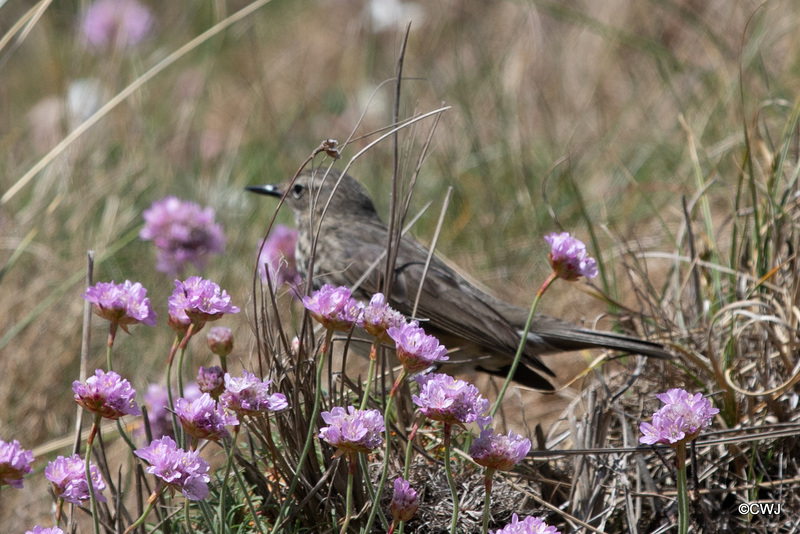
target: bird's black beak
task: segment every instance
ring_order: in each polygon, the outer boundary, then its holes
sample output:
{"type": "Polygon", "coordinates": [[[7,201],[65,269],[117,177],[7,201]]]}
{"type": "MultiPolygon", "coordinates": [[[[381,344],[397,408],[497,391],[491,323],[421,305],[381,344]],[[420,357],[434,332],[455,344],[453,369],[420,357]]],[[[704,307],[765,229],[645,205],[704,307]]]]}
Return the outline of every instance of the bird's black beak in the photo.
{"type": "Polygon", "coordinates": [[[283,196],[283,192],[278,185],[261,185],[257,186],[248,186],[244,189],[251,192],[263,195],[271,196],[279,198],[283,196]]]}

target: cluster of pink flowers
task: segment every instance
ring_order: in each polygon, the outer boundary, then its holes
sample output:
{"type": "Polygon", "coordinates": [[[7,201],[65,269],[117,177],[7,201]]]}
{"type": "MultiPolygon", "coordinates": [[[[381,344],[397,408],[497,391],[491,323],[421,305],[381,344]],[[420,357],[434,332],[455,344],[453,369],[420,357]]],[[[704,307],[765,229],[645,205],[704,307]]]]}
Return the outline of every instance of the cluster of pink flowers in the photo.
{"type": "Polygon", "coordinates": [[[127,280],[122,284],[117,284],[113,282],[97,284],[88,288],[82,297],[92,304],[97,315],[109,321],[122,327],[126,332],[129,325],[141,323],[150,326],[155,326],[157,317],[150,304],[150,299],[146,297],[147,291],[140,283],[133,283],[127,280]]]}
{"type": "Polygon", "coordinates": [[[219,402],[227,410],[240,416],[255,415],[282,410],[288,407],[287,398],[281,393],[269,393],[270,380],[263,380],[243,369],[243,377],[233,377],[227,372],[224,377],[225,389],[220,396],[219,402]]]}
{"type": "Polygon", "coordinates": [[[719,413],[719,409],[713,407],[708,399],[704,398],[701,392],[693,395],[682,389],[676,388],[669,390],[665,393],[656,395],[656,397],[666,404],[652,416],[652,423],[642,422],[639,428],[643,435],[639,438],[641,443],[653,445],[657,443],[672,445],[682,441],[693,441],[702,430],[710,426],[713,416],[719,413]]]}
{"type": "Polygon", "coordinates": [[[209,255],[225,252],[225,238],[222,227],[215,221],[215,210],[210,207],[203,208],[193,202],[181,200],[175,197],[169,196],[152,204],[143,214],[145,224],[140,233],[140,239],[154,242],[157,250],[157,270],[170,274],[181,274],[189,262],[196,268],[202,270],[209,255]]]}
{"type": "Polygon", "coordinates": [[[383,415],[377,410],[359,410],[349,405],[347,411],[341,407],[335,407],[329,412],[324,412],[320,415],[329,426],[321,429],[319,437],[337,448],[339,453],[365,453],[377,449],[383,442],[382,434],[385,430],[383,415]]]}
{"type": "Polygon", "coordinates": [[[208,484],[210,477],[207,473],[210,465],[201,457],[197,451],[185,451],[177,446],[176,442],[167,435],[159,439],[153,440],[149,446],[135,450],[135,454],[150,464],[145,471],[158,477],[168,486],[179,491],[189,500],[204,500],[208,493],[208,484]]]}
{"type": "MultiPolygon", "coordinates": [[[[68,457],[59,456],[53,461],[49,462],[45,470],[45,477],[52,482],[54,492],[56,496],[72,504],[79,504],[90,498],[89,489],[84,461],[78,454],[68,457]]],[[[91,463],[90,467],[92,488],[96,500],[103,502],[107,501],[101,492],[105,489],[105,484],[97,467],[91,463]]]]}
{"type": "Polygon", "coordinates": [[[267,273],[269,273],[271,285],[276,289],[284,284],[289,284],[293,288],[298,288],[302,280],[296,264],[295,250],[298,236],[297,230],[278,224],[272,231],[263,244],[258,262],[258,270],[263,282],[267,284],[267,273]]]}
{"type": "MultiPolygon", "coordinates": [[[[176,400],[173,412],[188,435],[197,440],[221,440],[229,435],[227,427],[240,425],[240,419],[285,409],[288,405],[285,395],[268,391],[272,383],[244,370],[239,378],[223,372],[225,358],[234,348],[230,328],[216,327],[206,337],[211,350],[222,358],[223,367],[200,367],[197,386],[186,388],[185,396],[176,400]]],[[[369,333],[378,343],[393,343],[407,374],[423,373],[448,359],[446,348],[414,321],[410,322],[387,304],[385,296],[377,292],[367,306],[355,300],[348,288],[326,285],[302,301],[311,316],[330,331],[347,331],[357,325],[369,333]]],[[[474,385],[445,374],[418,374],[418,393],[412,396],[422,415],[450,426],[478,423],[483,430],[470,449],[473,459],[489,471],[511,469],[529,453],[531,441],[513,432],[497,435],[490,429],[489,404],[474,385]]],[[[214,210],[169,197],[153,204],[144,214],[145,224],[140,236],[155,243],[160,271],[181,272],[188,262],[200,267],[208,254],[222,252],[225,241],[221,227],[214,221],[214,210]]],[[[209,465],[196,450],[183,450],[170,435],[172,414],[168,413],[164,388],[146,395],[155,440],[133,452],[148,464],[146,471],[161,479],[160,485],[182,493],[189,500],[203,500],[209,493],[209,465]]],[[[194,275],[183,281],[175,280],[175,288],[169,300],[169,325],[186,334],[191,324],[198,328],[227,314],[240,312],[228,294],[213,282],[194,275]]],[[[384,444],[385,420],[379,410],[364,410],[339,406],[320,414],[326,425],[317,436],[335,447],[338,454],[370,453],[384,444]]],[[[151,26],[148,12],[133,0],[100,0],[91,6],[83,22],[86,39],[93,44],[114,42],[116,46],[139,41],[151,26]]],[[[668,404],[653,417],[653,424],[642,424],[643,442],[694,438],[716,412],[705,399],[671,390],[659,398],[668,404]]],[[[123,284],[101,283],[87,289],[82,298],[93,304],[96,314],[127,331],[128,326],[139,323],[154,327],[156,318],[142,285],[126,280],[123,284]]],[[[99,369],[85,381],[72,383],[76,402],[95,414],[110,419],[142,414],[130,383],[115,372],[99,369]]],[[[105,485],[98,467],[89,464],[90,481],[86,477],[86,464],[78,455],[57,458],[44,469],[57,497],[78,505],[92,496],[103,502],[105,485]]],[[[292,257],[297,235],[279,226],[265,245],[261,261],[276,285],[301,283],[292,257]]],[[[553,234],[547,238],[552,247],[550,260],[557,275],[569,279],[597,274],[594,259],[587,257],[584,245],[565,234],[553,234]]],[[[18,442],[0,442],[0,483],[21,488],[23,475],[31,472],[32,452],[22,450],[18,442]]],[[[419,506],[419,496],[407,481],[397,477],[390,509],[395,522],[409,521],[419,506]]],[[[536,518],[519,519],[514,515],[512,523],[497,533],[556,534],[556,530],[536,518]]],[[[37,526],[31,532],[41,534],[61,532],[58,528],[47,529],[37,526]]]]}
{"type": "Polygon", "coordinates": [[[86,409],[103,417],[114,420],[126,415],[140,415],[141,412],[135,400],[135,391],[127,380],[122,378],[114,371],[105,372],[101,369],[97,369],[94,376],[88,378],[85,383],[78,381],[73,381],[73,390],[75,394],[75,401],[86,409]]]}

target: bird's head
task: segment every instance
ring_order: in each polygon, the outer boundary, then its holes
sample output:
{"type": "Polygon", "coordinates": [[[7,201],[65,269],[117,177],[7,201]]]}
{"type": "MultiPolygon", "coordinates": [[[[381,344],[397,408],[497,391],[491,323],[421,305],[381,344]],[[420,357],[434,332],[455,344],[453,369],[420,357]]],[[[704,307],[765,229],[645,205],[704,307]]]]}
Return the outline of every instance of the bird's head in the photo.
{"type": "Polygon", "coordinates": [[[353,219],[376,216],[376,212],[372,201],[360,183],[350,176],[334,169],[304,170],[294,181],[290,180],[278,184],[258,186],[247,186],[246,190],[256,193],[281,198],[286,192],[285,201],[294,214],[298,228],[302,227],[303,222],[307,223],[309,214],[314,213],[316,221],[328,205],[326,217],[353,219]]]}

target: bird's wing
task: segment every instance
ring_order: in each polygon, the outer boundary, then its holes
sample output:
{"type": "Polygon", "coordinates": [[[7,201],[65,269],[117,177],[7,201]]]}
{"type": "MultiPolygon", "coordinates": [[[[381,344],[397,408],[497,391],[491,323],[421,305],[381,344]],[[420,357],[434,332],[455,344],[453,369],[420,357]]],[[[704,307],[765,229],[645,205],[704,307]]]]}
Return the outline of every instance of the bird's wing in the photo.
{"type": "MultiPolygon", "coordinates": [[[[434,255],[422,286],[416,315],[422,322],[423,329],[428,321],[439,330],[473,343],[490,351],[502,353],[512,356],[516,352],[520,339],[519,333],[491,304],[494,299],[470,284],[434,255]]],[[[407,316],[411,317],[429,251],[411,238],[404,238],[398,251],[394,274],[394,282],[390,301],[391,305],[407,316]]],[[[360,235],[360,245],[344,252],[340,275],[344,283],[353,285],[385,250],[385,244],[367,235],[360,235]]],[[[361,287],[368,295],[380,291],[385,265],[385,260],[361,283],[361,287]]],[[[554,375],[534,354],[526,351],[525,362],[548,374],[554,375]]],[[[352,226],[365,234],[385,235],[385,229],[362,224],[352,226]]]]}

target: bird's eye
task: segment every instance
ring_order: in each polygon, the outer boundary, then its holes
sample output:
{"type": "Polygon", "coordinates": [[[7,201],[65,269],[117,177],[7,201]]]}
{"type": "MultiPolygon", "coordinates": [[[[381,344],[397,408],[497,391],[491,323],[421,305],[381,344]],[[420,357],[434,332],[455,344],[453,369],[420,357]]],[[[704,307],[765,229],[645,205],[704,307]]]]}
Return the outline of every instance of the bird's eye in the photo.
{"type": "Polygon", "coordinates": [[[294,198],[298,199],[303,195],[304,187],[304,186],[300,184],[296,184],[292,187],[291,191],[291,195],[292,194],[294,198]]]}

